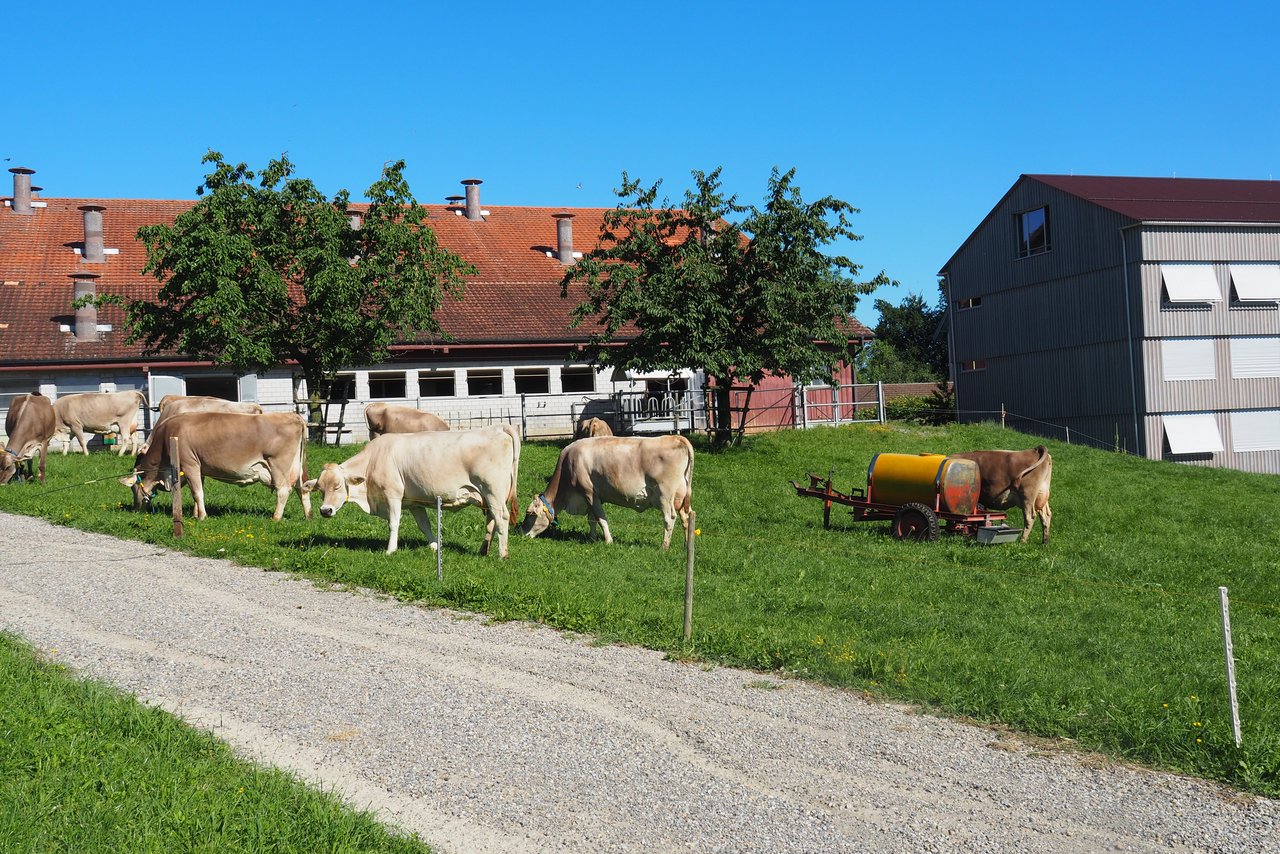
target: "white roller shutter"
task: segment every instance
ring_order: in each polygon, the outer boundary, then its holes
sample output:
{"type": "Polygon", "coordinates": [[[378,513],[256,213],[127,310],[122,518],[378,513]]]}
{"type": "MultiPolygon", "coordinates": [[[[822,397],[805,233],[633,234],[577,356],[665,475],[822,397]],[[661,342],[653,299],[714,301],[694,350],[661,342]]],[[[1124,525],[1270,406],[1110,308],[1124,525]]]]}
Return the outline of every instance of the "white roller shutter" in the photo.
{"type": "Polygon", "coordinates": [[[1176,455],[1223,452],[1224,447],[1215,416],[1209,412],[1196,414],[1168,415],[1163,416],[1163,424],[1171,452],[1176,455]]]}
{"type": "Polygon", "coordinates": [[[1280,450],[1280,410],[1265,411],[1232,412],[1230,416],[1233,450],[1238,452],[1245,451],[1257,451],[1280,450]]]}
{"type": "Polygon", "coordinates": [[[1231,264],[1229,268],[1232,282],[1238,299],[1242,301],[1280,301],[1280,265],[1270,264],[1231,264]]]}
{"type": "Polygon", "coordinates": [[[1269,337],[1239,337],[1230,339],[1231,377],[1236,378],[1269,377],[1280,377],[1280,337],[1270,336],[1269,337]]]}
{"type": "Polygon", "coordinates": [[[1166,381],[1185,380],[1211,380],[1216,377],[1213,338],[1189,338],[1187,339],[1168,339],[1160,341],[1163,376],[1166,381]]]}
{"type": "Polygon", "coordinates": [[[1169,302],[1209,302],[1221,300],[1221,292],[1212,266],[1200,264],[1161,264],[1161,271],[1169,302]]]}

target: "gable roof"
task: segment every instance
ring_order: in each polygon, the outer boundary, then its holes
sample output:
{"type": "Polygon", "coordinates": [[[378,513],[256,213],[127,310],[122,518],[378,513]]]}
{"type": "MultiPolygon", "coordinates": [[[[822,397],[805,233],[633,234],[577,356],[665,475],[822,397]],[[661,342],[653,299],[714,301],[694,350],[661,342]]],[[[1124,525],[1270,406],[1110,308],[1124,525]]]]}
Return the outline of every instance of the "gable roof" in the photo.
{"type": "MultiPolygon", "coordinates": [[[[0,363],[12,365],[156,361],[156,357],[143,358],[141,344],[127,345],[123,311],[109,306],[99,310],[98,323],[114,326],[100,341],[75,342],[74,332],[60,332],[60,325],[74,325],[72,273],[99,273],[96,288],[98,295],[117,294],[129,299],[154,298],[160,286],[152,276],[143,274],[146,247],[135,237],[140,226],[173,221],[197,202],[180,200],[33,198],[42,205],[26,216],[0,206],[0,363]],[[86,264],[76,250],[84,242],[84,205],[101,205],[104,242],[108,252],[104,263],[86,264]]],[[[462,299],[446,298],[436,316],[452,340],[446,342],[424,336],[414,343],[448,346],[528,347],[538,345],[572,346],[586,341],[594,329],[587,323],[572,329],[569,313],[584,298],[581,289],[561,298],[561,282],[566,268],[556,259],[557,213],[573,213],[574,248],[582,253],[595,247],[608,208],[573,208],[483,205],[489,215],[482,221],[470,221],[450,205],[423,205],[440,244],[475,265],[479,274],[466,278],[462,299]]],[[[873,332],[851,318],[851,337],[872,337],[873,332]]]]}
{"type": "Polygon", "coordinates": [[[1037,181],[1139,221],[1271,223],[1280,223],[1280,182],[1255,180],[1041,175],[1029,174],[1021,177],[1037,181]]]}

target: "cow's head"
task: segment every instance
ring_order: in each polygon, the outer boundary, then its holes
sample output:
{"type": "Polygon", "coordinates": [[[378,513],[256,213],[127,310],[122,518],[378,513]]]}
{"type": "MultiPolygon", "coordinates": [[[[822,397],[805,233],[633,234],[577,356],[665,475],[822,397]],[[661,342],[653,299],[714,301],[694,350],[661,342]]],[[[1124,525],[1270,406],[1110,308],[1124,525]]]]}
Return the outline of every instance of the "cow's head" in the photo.
{"type": "Polygon", "coordinates": [[[133,496],[133,506],[136,511],[149,505],[158,484],[156,480],[146,480],[140,468],[136,468],[129,475],[119,478],[119,483],[131,489],[133,496]]]}
{"type": "Polygon", "coordinates": [[[8,483],[17,473],[18,459],[16,455],[12,453],[7,449],[0,450],[0,485],[8,483]]]}
{"type": "Polygon", "coordinates": [[[520,529],[525,536],[531,538],[536,537],[550,527],[556,524],[555,513],[554,509],[543,494],[536,495],[528,507],[520,529]]]}
{"type": "Polygon", "coordinates": [[[366,481],[365,477],[348,476],[340,464],[326,463],[319,477],[305,482],[303,486],[303,491],[310,492],[318,490],[322,493],[322,501],[319,512],[322,517],[329,518],[335,515],[348,500],[355,503],[366,512],[370,512],[366,496],[366,481]]]}

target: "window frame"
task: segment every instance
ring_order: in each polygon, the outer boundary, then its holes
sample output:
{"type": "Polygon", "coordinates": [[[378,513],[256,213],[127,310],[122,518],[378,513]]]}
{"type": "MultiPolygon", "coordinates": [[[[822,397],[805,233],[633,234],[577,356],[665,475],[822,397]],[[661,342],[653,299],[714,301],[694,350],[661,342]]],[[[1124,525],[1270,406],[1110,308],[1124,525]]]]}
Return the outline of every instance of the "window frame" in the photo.
{"type": "Polygon", "coordinates": [[[408,385],[403,371],[369,371],[368,376],[369,399],[373,400],[378,399],[407,399],[408,385]],[[399,384],[400,394],[380,394],[375,392],[375,387],[379,387],[379,391],[385,390],[385,383],[399,384]]]}
{"type": "Polygon", "coordinates": [[[503,395],[503,373],[501,368],[469,368],[466,372],[467,397],[499,397],[503,395]],[[497,381],[497,391],[472,391],[473,379],[491,381],[497,381]]]}
{"type": "Polygon", "coordinates": [[[1014,213],[1015,228],[1018,244],[1018,251],[1017,258],[1022,259],[1045,254],[1052,251],[1050,206],[1047,204],[1014,213]],[[1031,238],[1035,234],[1035,230],[1027,231],[1028,216],[1043,212],[1042,241],[1038,246],[1032,245],[1031,238]]]}
{"type": "Polygon", "coordinates": [[[455,371],[450,370],[419,370],[418,375],[418,397],[436,398],[443,397],[457,397],[457,377],[455,371]],[[443,387],[447,379],[448,393],[437,393],[433,390],[438,387],[443,387]]]}
{"type": "Polygon", "coordinates": [[[595,369],[590,366],[568,365],[561,368],[560,378],[562,392],[579,394],[586,393],[595,393],[597,389],[597,375],[595,369]],[[586,380],[586,387],[578,388],[566,387],[565,379],[579,376],[586,380]]]}
{"type": "Polygon", "coordinates": [[[514,385],[516,394],[529,395],[542,395],[550,393],[550,368],[545,367],[514,368],[514,385]],[[522,388],[522,380],[526,385],[531,378],[539,388],[534,390],[522,388]]]}

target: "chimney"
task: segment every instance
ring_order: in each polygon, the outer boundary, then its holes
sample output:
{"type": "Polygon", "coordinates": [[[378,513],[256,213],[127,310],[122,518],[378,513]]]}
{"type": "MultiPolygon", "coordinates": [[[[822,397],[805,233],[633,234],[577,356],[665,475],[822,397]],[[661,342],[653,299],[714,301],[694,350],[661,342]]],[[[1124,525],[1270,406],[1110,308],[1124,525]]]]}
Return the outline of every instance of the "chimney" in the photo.
{"type": "Polygon", "coordinates": [[[15,167],[8,170],[14,174],[12,208],[13,212],[20,214],[29,215],[33,213],[31,202],[31,176],[35,171],[25,167],[15,167]]]}
{"type": "Polygon", "coordinates": [[[363,215],[360,212],[348,210],[348,223],[351,230],[359,230],[362,226],[363,215]]]}
{"type": "Polygon", "coordinates": [[[559,261],[564,265],[572,265],[574,261],[572,230],[572,220],[574,216],[572,213],[562,212],[553,215],[557,222],[557,252],[559,261]]]}
{"type": "Polygon", "coordinates": [[[84,213],[84,242],[82,252],[82,260],[87,263],[101,263],[105,261],[103,228],[102,221],[102,212],[105,208],[99,205],[85,205],[78,208],[84,213]]]}
{"type": "Polygon", "coordinates": [[[459,195],[446,196],[446,210],[452,211],[456,214],[462,214],[465,210],[464,206],[465,196],[459,195]]]}
{"type": "MultiPolygon", "coordinates": [[[[77,343],[97,340],[97,307],[90,305],[75,308],[75,339],[77,343]]],[[[96,281],[100,276],[96,273],[86,273],[82,272],[70,274],[74,284],[73,292],[75,300],[96,295],[96,281]]]]}
{"type": "Polygon", "coordinates": [[[482,221],[479,184],[483,183],[481,179],[466,179],[461,182],[465,188],[465,214],[467,219],[471,221],[482,221]]]}

